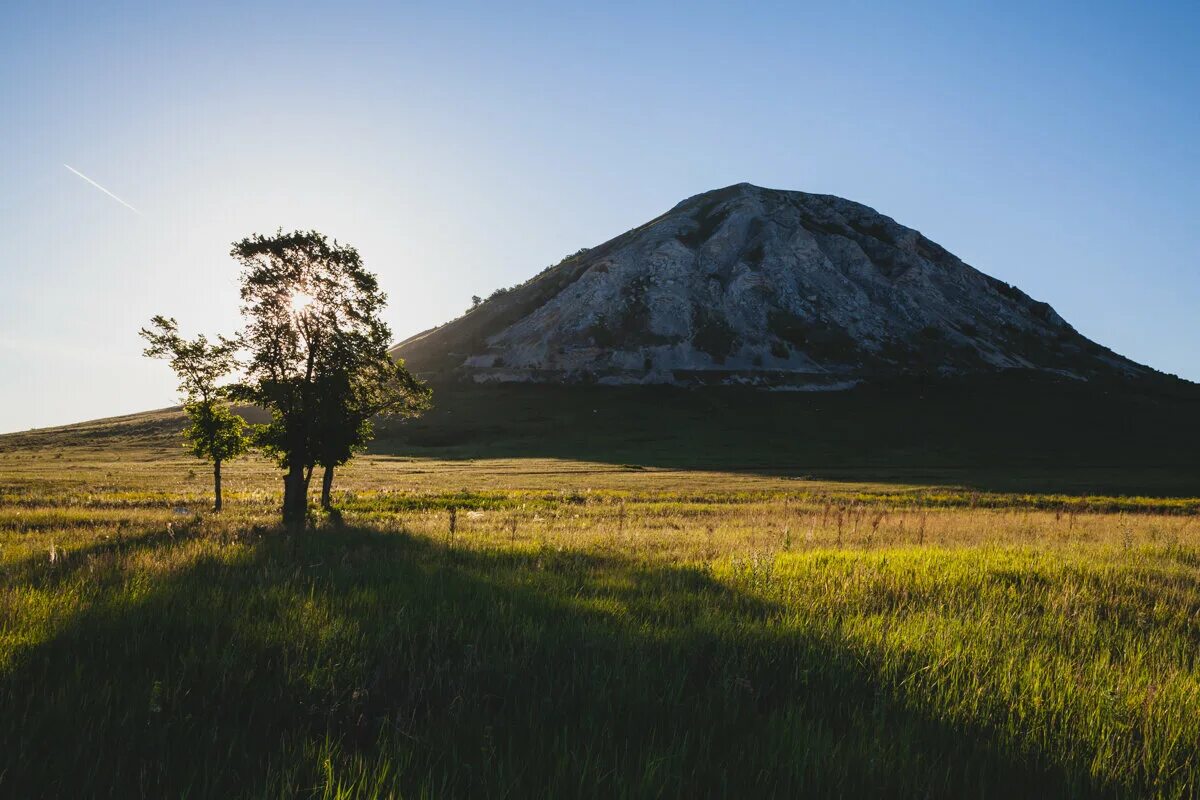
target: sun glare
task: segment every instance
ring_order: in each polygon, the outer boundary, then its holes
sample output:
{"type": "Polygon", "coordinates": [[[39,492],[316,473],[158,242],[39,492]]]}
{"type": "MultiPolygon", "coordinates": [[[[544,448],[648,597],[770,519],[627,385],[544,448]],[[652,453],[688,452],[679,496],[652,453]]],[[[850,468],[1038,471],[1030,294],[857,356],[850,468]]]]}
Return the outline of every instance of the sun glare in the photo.
{"type": "Polygon", "coordinates": [[[315,302],[314,297],[302,291],[297,291],[292,294],[291,301],[291,306],[293,313],[300,314],[308,310],[315,302]]]}

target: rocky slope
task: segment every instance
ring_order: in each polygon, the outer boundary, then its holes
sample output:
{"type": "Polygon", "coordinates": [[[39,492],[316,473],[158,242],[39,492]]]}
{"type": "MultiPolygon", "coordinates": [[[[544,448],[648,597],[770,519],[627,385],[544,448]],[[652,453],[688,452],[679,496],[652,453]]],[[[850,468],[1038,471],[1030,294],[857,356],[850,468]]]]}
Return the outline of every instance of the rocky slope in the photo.
{"type": "Polygon", "coordinates": [[[838,388],[872,377],[914,373],[959,374],[1016,369],[1051,371],[1080,378],[1149,374],[1153,372],[1082,337],[1049,306],[975,269],[920,234],[863,205],[836,197],[740,184],[689,198],[655,220],[563,261],[521,285],[501,292],[456,320],[400,343],[393,352],[421,373],[460,376],[478,381],[594,381],[604,383],[748,383],[798,388],[838,388]]]}

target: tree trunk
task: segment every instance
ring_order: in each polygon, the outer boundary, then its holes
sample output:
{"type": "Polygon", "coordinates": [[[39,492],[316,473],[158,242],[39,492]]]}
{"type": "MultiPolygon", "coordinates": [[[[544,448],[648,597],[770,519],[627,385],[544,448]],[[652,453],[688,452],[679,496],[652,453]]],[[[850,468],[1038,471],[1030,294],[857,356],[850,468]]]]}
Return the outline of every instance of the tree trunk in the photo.
{"type": "Polygon", "coordinates": [[[217,458],[214,462],[214,512],[221,512],[223,504],[222,499],[222,489],[221,460],[217,458]]]}
{"type": "Polygon", "coordinates": [[[331,498],[331,492],[334,474],[334,467],[328,464],[324,469],[322,484],[321,505],[323,510],[328,511],[332,509],[331,498]]]}
{"type": "Polygon", "coordinates": [[[284,478],[284,499],[282,511],[284,524],[291,526],[296,525],[303,526],[307,513],[307,482],[305,474],[304,465],[301,463],[290,466],[284,478]]]}

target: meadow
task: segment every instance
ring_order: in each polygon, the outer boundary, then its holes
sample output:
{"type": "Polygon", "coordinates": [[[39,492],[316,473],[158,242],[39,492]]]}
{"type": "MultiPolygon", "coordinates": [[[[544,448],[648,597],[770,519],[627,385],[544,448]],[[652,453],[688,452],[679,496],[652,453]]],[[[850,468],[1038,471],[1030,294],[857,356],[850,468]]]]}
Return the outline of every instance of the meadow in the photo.
{"type": "Polygon", "coordinates": [[[207,514],[208,471],[153,435],[69,446],[51,437],[0,454],[0,796],[368,797],[1041,796],[1191,797],[1200,792],[1200,499],[1176,493],[1145,496],[990,491],[973,486],[782,476],[769,471],[685,468],[541,457],[452,458],[381,451],[357,460],[337,478],[337,516],[318,516],[304,533],[278,528],[279,479],[269,464],[252,458],[227,467],[227,512],[207,514]]]}

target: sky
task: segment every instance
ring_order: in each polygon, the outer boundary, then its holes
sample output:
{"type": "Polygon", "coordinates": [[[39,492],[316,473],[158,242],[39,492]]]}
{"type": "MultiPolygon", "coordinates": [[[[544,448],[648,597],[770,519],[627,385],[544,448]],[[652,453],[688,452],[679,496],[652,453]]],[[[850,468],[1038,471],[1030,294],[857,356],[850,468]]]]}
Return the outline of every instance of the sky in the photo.
{"type": "Polygon", "coordinates": [[[579,248],[596,245],[700,192],[739,182],[838,195],[864,203],[941,243],[968,263],[1049,303],[1083,334],[1155,368],[1200,382],[1200,11],[1198,3],[587,3],[25,3],[8,1],[0,37],[0,433],[169,406],[178,400],[168,365],[143,358],[137,331],[156,313],[177,317],[184,332],[232,333],[238,328],[237,268],[228,254],[232,242],[254,232],[313,227],[357,247],[390,297],[387,317],[398,339],[456,317],[479,295],[521,281],[579,248]]]}

